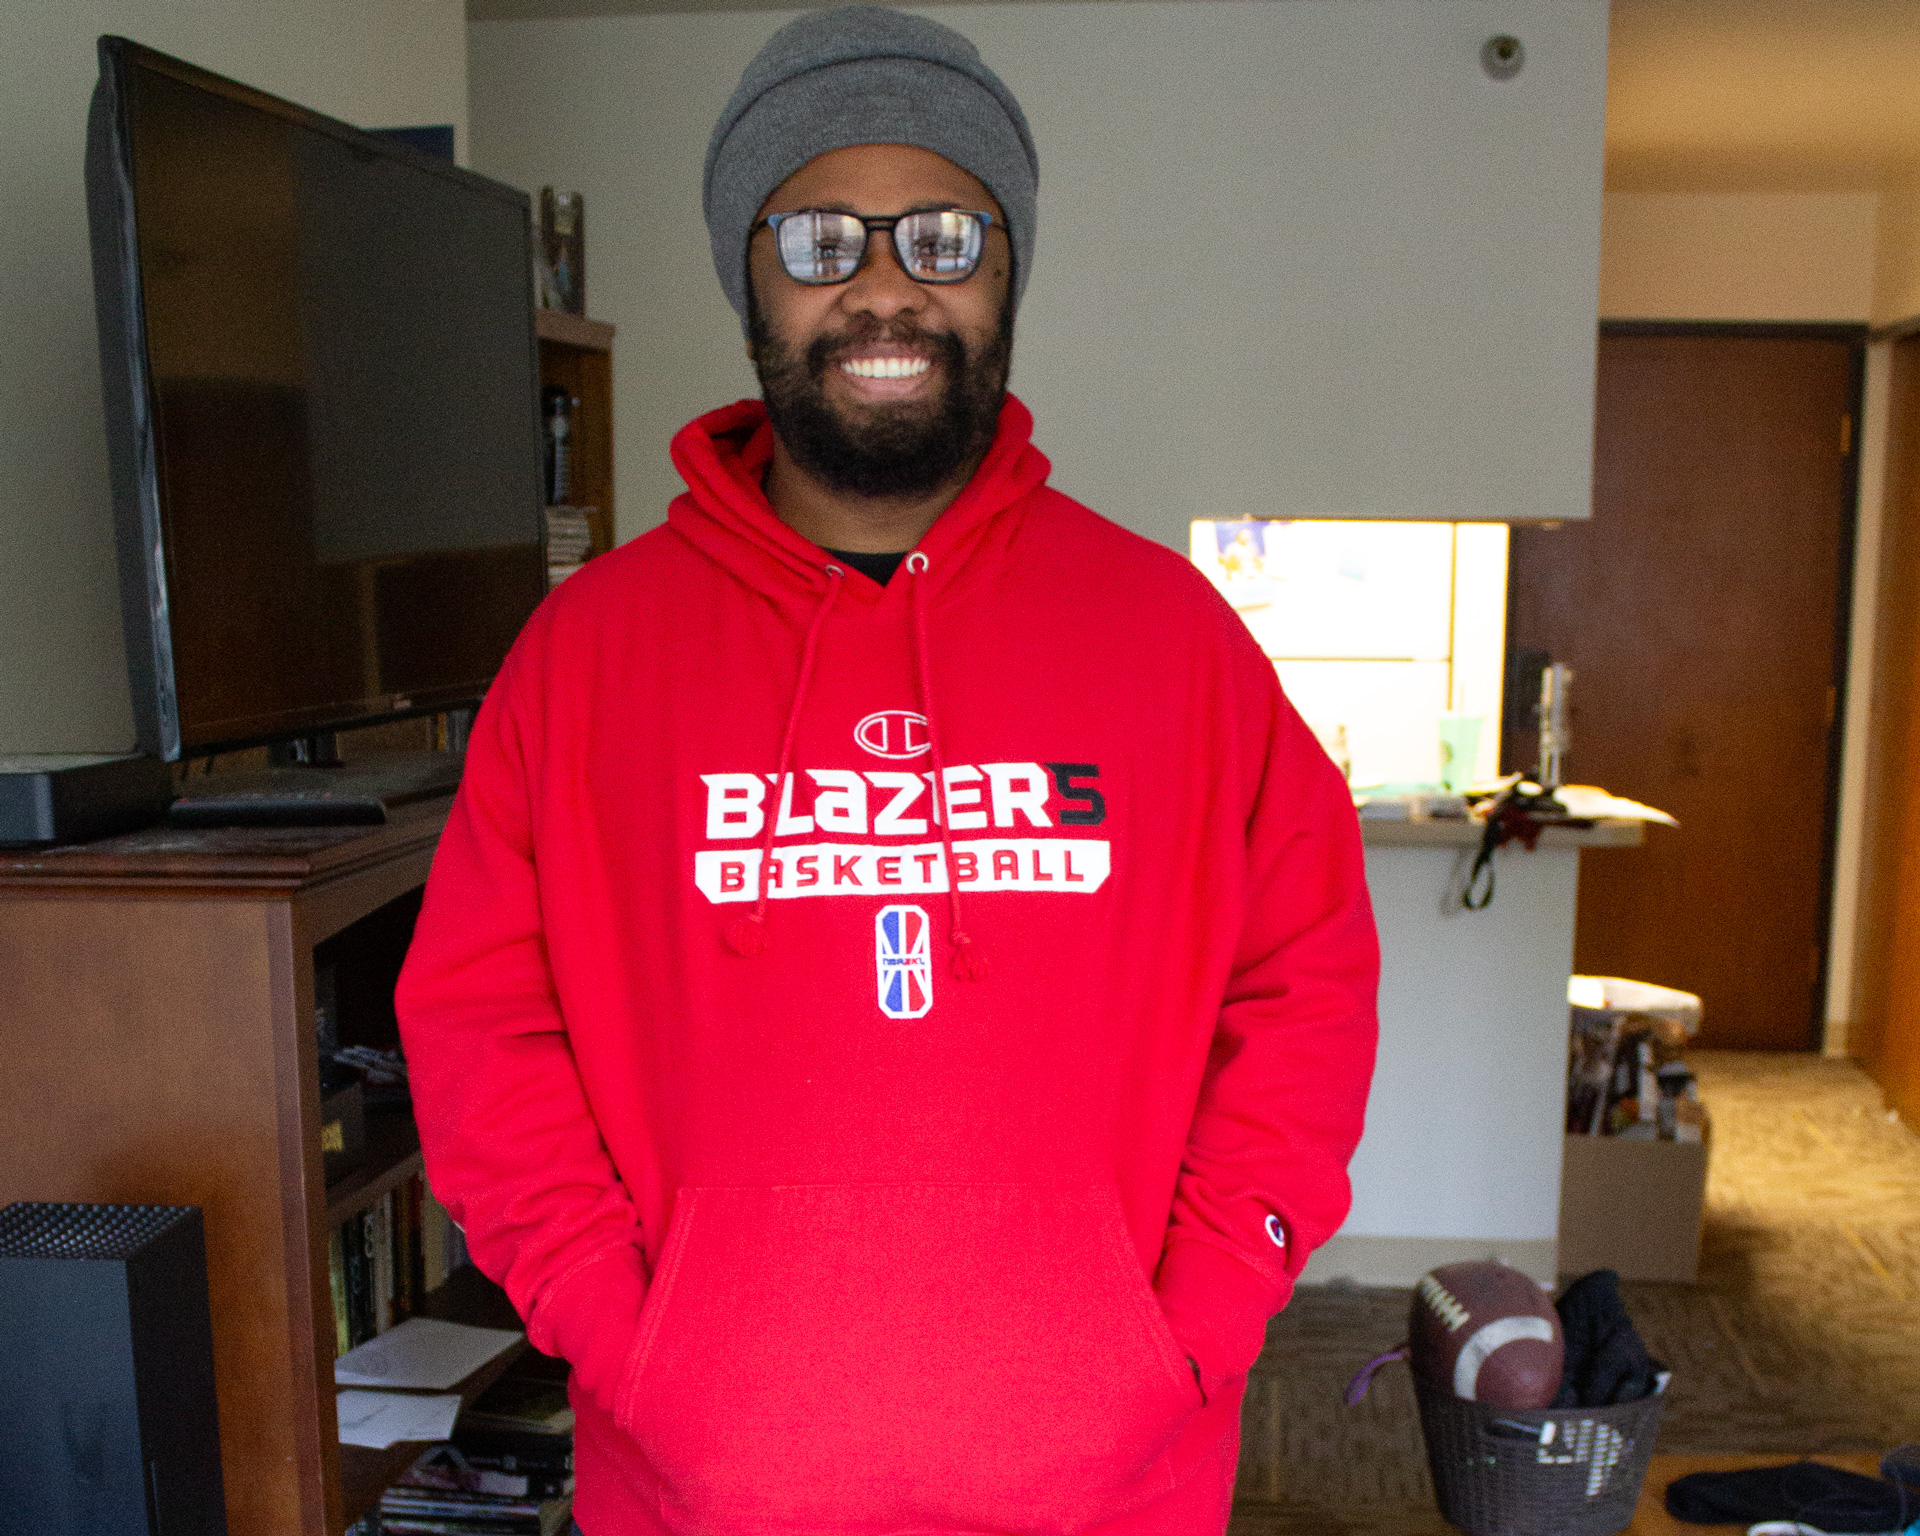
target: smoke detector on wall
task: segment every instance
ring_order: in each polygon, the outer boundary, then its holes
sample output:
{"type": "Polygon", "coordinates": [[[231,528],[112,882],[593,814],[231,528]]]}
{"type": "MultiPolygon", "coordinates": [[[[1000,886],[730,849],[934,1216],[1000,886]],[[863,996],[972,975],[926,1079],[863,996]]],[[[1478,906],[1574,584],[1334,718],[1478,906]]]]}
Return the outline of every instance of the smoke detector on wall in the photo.
{"type": "Polygon", "coordinates": [[[1504,82],[1517,76],[1525,62],[1525,48],[1518,38],[1507,34],[1500,34],[1489,38],[1483,45],[1479,55],[1482,68],[1491,79],[1504,82]]]}

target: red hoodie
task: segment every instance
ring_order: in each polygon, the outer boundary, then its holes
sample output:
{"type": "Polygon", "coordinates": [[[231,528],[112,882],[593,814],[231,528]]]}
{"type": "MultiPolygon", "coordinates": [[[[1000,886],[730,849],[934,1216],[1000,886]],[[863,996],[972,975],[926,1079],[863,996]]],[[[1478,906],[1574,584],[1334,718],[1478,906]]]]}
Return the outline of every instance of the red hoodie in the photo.
{"type": "Polygon", "coordinates": [[[579,1521],[588,1536],[1099,1532],[1107,1536],[1192,1536],[1225,1528],[1245,1374],[1307,1255],[1343,1220],[1374,1054],[1377,956],[1356,821],[1344,787],[1238,618],[1187,563],[1050,490],[1025,407],[1009,398],[985,463],[886,588],[839,566],[775,518],[759,486],[773,443],[762,406],[744,401],[693,422],[672,445],[687,486],[666,523],[569,578],[525,629],[481,711],[397,1000],[428,1171],[481,1268],[504,1283],[538,1347],[573,1362],[579,1521]]]}

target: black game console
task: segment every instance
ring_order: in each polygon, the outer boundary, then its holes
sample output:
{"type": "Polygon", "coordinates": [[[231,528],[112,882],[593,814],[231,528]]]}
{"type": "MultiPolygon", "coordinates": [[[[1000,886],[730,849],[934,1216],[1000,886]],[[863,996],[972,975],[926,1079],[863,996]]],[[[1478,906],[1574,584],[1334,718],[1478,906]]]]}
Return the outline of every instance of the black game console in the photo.
{"type": "Polygon", "coordinates": [[[0,1209],[0,1508],[0,1526],[48,1536],[225,1536],[226,1529],[202,1213],[195,1207],[20,1202],[0,1209]]]}

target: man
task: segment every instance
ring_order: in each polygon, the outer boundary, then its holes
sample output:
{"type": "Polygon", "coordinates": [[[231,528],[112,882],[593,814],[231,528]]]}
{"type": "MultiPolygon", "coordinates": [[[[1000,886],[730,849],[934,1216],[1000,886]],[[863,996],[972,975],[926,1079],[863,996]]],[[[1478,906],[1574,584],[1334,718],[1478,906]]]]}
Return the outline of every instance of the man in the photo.
{"type": "Polygon", "coordinates": [[[750,64],[711,141],[704,201],[720,281],[744,319],[765,395],[696,420],[673,443],[687,487],[666,524],[573,576],[529,624],[482,709],[398,999],[429,1174],[482,1268],[505,1284],[538,1346],[573,1362],[579,1522],[586,1535],[1045,1532],[1188,1536],[1225,1528],[1245,1375],[1308,1253],[1341,1222],[1372,1062],[1377,953],[1348,795],[1238,619],[1186,563],[1050,491],[1027,411],[1005,391],[1014,311],[1034,258],[1036,158],[1020,107],[965,39],[929,20],[851,7],[795,19],[750,64]]]}

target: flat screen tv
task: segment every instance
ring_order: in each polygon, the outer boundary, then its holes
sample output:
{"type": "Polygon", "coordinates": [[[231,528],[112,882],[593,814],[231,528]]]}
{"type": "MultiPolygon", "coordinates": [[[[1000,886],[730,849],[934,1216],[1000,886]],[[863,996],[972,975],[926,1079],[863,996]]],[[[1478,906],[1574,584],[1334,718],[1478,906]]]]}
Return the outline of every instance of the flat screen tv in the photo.
{"type": "Polygon", "coordinates": [[[140,749],[170,761],[477,702],[546,588],[529,204],[526,194],[119,38],[104,37],[89,126],[86,177],[125,631],[140,749]]]}

